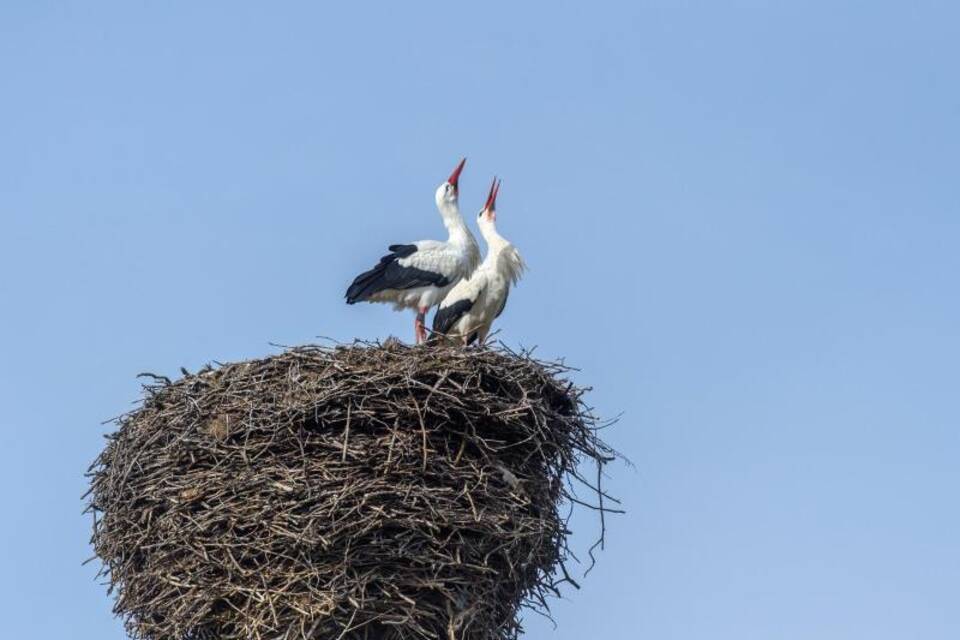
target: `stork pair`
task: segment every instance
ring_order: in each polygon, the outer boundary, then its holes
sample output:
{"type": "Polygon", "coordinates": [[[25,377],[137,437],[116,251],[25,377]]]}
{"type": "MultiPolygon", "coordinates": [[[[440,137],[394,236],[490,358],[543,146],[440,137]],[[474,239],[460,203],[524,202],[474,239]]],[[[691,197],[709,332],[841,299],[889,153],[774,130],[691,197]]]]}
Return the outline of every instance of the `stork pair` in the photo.
{"type": "Polygon", "coordinates": [[[397,309],[416,309],[415,336],[417,344],[427,341],[426,314],[429,309],[439,304],[433,323],[433,341],[467,345],[486,338],[494,320],[504,309],[511,285],[518,281],[525,267],[519,252],[511,243],[498,234],[496,227],[496,200],[501,184],[494,178],[485,204],[478,215],[478,226],[487,246],[487,254],[481,264],[477,243],[462,217],[459,207],[459,177],[467,160],[463,159],[436,191],[434,199],[448,233],[447,241],[423,240],[408,244],[390,245],[388,254],[374,267],[356,277],[345,294],[348,305],[363,301],[390,303],[397,309]]]}

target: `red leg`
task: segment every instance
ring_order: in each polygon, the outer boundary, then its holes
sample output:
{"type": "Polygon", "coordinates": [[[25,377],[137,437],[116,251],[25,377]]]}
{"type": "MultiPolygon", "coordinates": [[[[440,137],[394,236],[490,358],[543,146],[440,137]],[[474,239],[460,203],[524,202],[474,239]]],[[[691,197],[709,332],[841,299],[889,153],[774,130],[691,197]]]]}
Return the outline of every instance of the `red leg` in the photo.
{"type": "Polygon", "coordinates": [[[425,316],[428,309],[427,307],[420,307],[415,322],[415,327],[416,343],[420,344],[426,341],[427,335],[425,327],[425,316]]]}

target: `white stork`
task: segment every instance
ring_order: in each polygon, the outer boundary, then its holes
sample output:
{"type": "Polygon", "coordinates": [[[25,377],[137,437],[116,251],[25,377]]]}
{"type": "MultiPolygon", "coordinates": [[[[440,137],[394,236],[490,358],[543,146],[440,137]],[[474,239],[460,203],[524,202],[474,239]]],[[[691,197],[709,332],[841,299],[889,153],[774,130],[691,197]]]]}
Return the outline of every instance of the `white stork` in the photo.
{"type": "Polygon", "coordinates": [[[504,310],[511,285],[517,283],[526,267],[518,250],[508,241],[498,234],[496,227],[496,200],[500,186],[495,177],[484,207],[478,215],[478,226],[488,247],[487,254],[483,262],[472,275],[455,286],[441,303],[433,321],[433,340],[468,345],[476,341],[482,344],[489,333],[493,322],[504,310]]]}
{"type": "Polygon", "coordinates": [[[395,309],[416,308],[415,333],[417,344],[426,340],[425,315],[429,309],[440,302],[459,281],[473,272],[480,260],[478,245],[461,216],[458,203],[458,180],[465,163],[464,157],[446,181],[439,186],[435,194],[435,201],[448,232],[447,241],[423,240],[408,244],[389,245],[390,253],[382,258],[376,266],[356,277],[346,292],[346,300],[349,305],[362,301],[392,303],[395,309]]]}

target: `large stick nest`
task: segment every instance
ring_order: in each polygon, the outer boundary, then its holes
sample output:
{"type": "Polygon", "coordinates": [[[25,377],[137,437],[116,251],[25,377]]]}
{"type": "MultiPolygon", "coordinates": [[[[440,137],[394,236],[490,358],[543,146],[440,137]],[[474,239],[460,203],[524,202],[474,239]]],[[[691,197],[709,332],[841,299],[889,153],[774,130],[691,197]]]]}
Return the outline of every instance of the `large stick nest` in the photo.
{"type": "Polygon", "coordinates": [[[545,609],[547,596],[567,580],[567,505],[580,502],[572,490],[578,481],[590,486],[603,516],[604,494],[577,471],[581,462],[593,460],[600,469],[613,454],[596,436],[597,423],[582,400],[583,391],[563,379],[566,367],[504,350],[357,344],[343,348],[301,347],[268,358],[210,368],[175,382],[154,376],[141,407],[122,418],[91,470],[90,510],[94,513],[93,545],[131,636],[147,640],[232,639],[509,639],[520,635],[519,613],[524,605],[545,609]]]}

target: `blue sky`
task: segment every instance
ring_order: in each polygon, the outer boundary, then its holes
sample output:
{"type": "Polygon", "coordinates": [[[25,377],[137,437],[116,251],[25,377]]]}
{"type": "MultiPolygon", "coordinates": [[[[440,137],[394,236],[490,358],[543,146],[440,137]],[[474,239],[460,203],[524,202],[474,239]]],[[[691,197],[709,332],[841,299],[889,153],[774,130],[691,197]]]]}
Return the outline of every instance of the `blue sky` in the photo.
{"type": "MultiPolygon", "coordinates": [[[[528,638],[949,639],[960,637],[960,429],[960,300],[956,286],[960,264],[960,83],[960,9],[947,2],[643,2],[457,3],[47,2],[4,2],[0,14],[0,460],[4,499],[0,601],[7,637],[123,638],[87,558],[90,521],[81,515],[84,471],[102,444],[102,421],[129,409],[139,396],[136,375],[272,353],[270,344],[411,335],[412,318],[380,306],[344,306],[343,288],[391,243],[443,235],[431,194],[462,154],[469,158],[462,182],[462,207],[475,214],[494,172],[503,177],[498,222],[531,266],[499,324],[502,340],[575,363],[600,413],[625,416],[608,437],[636,466],[614,468],[609,483],[630,513],[610,521],[607,548],[581,589],[554,605],[556,625],[530,617],[528,638]]],[[[584,552],[597,531],[591,518],[577,520],[576,548],[584,552]]]]}

